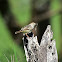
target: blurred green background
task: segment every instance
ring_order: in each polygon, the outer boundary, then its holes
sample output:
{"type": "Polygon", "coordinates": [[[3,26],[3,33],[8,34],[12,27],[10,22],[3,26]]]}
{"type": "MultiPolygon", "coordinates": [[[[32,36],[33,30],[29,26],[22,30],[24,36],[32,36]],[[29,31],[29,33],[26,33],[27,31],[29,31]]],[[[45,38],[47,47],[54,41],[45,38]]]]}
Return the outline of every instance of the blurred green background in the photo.
{"type": "Polygon", "coordinates": [[[22,33],[15,35],[15,31],[19,30],[20,29],[22,28],[20,27],[26,26],[24,25],[31,23],[29,22],[33,22],[33,21],[38,23],[39,24],[38,29],[37,35],[39,38],[40,39],[41,39],[43,34],[48,24],[51,24],[52,29],[54,34],[54,38],[56,41],[56,45],[58,54],[59,62],[62,62],[62,47],[61,49],[62,43],[62,22],[61,17],[62,19],[61,14],[62,16],[61,5],[61,0],[37,0],[39,1],[31,0],[1,0],[0,3],[0,62],[9,62],[7,61],[11,62],[11,57],[13,61],[14,59],[14,62],[26,62],[25,53],[23,47],[22,36],[23,38],[22,33]],[[46,12],[47,14],[45,17],[46,12]],[[43,32],[39,31],[42,30],[43,32]],[[41,35],[39,35],[40,33],[41,32],[41,35]],[[49,12],[50,11],[52,12],[49,12]]]}

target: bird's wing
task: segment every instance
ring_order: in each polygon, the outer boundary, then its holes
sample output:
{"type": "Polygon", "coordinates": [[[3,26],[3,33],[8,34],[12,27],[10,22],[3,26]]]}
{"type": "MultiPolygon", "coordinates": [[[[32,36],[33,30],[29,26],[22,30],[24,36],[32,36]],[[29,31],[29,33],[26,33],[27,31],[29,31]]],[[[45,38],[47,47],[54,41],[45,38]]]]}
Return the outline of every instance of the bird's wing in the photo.
{"type": "Polygon", "coordinates": [[[28,25],[22,28],[20,29],[23,30],[31,30],[32,29],[31,25],[28,25]]]}

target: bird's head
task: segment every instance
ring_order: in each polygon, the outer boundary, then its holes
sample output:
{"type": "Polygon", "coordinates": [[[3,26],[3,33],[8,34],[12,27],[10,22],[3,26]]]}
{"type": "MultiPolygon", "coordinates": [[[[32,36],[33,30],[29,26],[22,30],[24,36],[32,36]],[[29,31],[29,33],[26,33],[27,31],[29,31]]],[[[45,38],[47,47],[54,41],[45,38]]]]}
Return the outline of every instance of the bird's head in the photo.
{"type": "Polygon", "coordinates": [[[29,24],[33,27],[39,26],[38,25],[38,23],[31,22],[33,23],[29,24]]]}

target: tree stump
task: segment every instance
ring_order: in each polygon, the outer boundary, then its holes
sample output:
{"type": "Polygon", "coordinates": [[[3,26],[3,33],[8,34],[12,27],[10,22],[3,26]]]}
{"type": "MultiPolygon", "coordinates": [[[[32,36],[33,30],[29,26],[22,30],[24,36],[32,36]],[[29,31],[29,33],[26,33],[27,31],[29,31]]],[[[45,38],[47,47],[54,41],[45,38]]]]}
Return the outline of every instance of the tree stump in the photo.
{"type": "Polygon", "coordinates": [[[27,36],[26,38],[26,34],[23,38],[24,48],[27,62],[58,62],[58,56],[56,47],[56,43],[55,40],[51,40],[53,39],[53,33],[51,29],[51,26],[49,25],[48,24],[47,28],[42,37],[40,45],[39,44],[37,38],[37,36],[35,36],[35,38],[33,33],[30,34],[32,35],[28,34],[29,38],[27,36]]]}

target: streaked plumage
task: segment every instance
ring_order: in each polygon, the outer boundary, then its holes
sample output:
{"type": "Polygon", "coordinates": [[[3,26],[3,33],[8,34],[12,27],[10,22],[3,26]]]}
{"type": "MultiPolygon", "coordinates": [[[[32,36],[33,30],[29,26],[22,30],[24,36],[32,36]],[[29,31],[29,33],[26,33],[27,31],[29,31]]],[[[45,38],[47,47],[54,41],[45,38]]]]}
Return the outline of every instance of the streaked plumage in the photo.
{"type": "Polygon", "coordinates": [[[33,22],[31,23],[30,24],[25,26],[21,28],[21,30],[15,32],[15,34],[22,32],[25,34],[26,33],[32,32],[33,29],[37,27],[36,26],[39,24],[33,22]]]}

